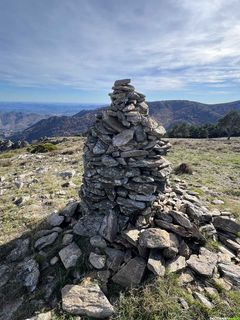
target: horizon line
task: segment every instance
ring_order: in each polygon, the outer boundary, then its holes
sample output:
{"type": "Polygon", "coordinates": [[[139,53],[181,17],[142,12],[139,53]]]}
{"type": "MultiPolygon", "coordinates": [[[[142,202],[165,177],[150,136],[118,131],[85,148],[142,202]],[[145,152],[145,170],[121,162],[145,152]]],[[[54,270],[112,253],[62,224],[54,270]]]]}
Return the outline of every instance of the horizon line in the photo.
{"type": "MultiPolygon", "coordinates": [[[[111,103],[103,102],[99,103],[95,102],[68,102],[48,101],[1,101],[0,99],[0,104],[4,103],[8,103],[27,104],[60,104],[65,105],[69,104],[74,105],[84,104],[93,105],[93,106],[98,105],[102,106],[104,105],[108,105],[111,103]]],[[[168,99],[156,100],[152,100],[150,101],[146,100],[147,103],[157,102],[170,101],[182,101],[195,102],[203,104],[211,105],[222,104],[231,103],[240,102],[240,97],[239,99],[231,101],[223,102],[219,102],[211,103],[203,102],[195,100],[181,99],[168,99]]]]}

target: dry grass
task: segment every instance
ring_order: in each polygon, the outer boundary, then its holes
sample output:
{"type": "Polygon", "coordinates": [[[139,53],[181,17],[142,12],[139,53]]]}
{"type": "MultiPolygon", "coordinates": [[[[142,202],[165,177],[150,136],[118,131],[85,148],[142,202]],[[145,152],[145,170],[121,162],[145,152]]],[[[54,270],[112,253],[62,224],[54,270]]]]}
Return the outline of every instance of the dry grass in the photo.
{"type": "Polygon", "coordinates": [[[44,154],[31,154],[25,149],[20,149],[0,154],[0,177],[4,177],[4,181],[0,183],[0,189],[2,193],[0,199],[0,244],[3,244],[20,235],[24,232],[35,227],[40,222],[49,214],[55,210],[57,210],[64,206],[70,198],[78,199],[78,189],[81,182],[82,170],[81,152],[84,140],[80,138],[73,137],[65,139],[57,145],[58,149],[44,154]],[[76,173],[72,180],[75,185],[65,188],[61,186],[66,181],[57,175],[57,172],[74,169],[76,173]],[[22,205],[16,206],[13,200],[21,197],[31,197],[22,205]],[[21,180],[25,183],[22,188],[18,189],[14,180],[21,180]],[[75,152],[68,154],[62,154],[63,150],[69,150],[74,148],[75,152]]]}
{"type": "MultiPolygon", "coordinates": [[[[193,191],[198,192],[201,197],[209,208],[218,208],[222,210],[229,210],[238,217],[240,217],[240,201],[239,197],[240,183],[240,138],[233,138],[230,142],[223,139],[170,139],[173,146],[167,158],[172,162],[174,168],[184,161],[190,165],[193,171],[193,175],[182,175],[181,178],[188,182],[189,188],[193,191]],[[211,201],[216,198],[223,200],[225,204],[216,206],[211,204],[211,201]]],[[[174,178],[174,173],[171,177],[174,178]]]]}

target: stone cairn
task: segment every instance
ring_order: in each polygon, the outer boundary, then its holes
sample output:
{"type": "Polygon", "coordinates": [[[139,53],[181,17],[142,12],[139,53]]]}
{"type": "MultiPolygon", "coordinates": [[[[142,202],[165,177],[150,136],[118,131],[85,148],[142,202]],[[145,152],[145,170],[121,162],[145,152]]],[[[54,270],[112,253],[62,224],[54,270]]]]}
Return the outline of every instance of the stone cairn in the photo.
{"type": "MultiPolygon", "coordinates": [[[[110,95],[112,102],[109,108],[99,115],[95,123],[89,132],[84,148],[84,169],[83,182],[80,193],[83,216],[74,227],[74,232],[79,235],[89,237],[92,250],[89,256],[90,265],[97,270],[107,269],[109,279],[122,286],[127,287],[140,284],[144,277],[149,273],[162,276],[167,272],[179,272],[187,270],[182,276],[182,281],[191,282],[194,278],[193,274],[212,277],[220,257],[217,253],[211,252],[204,247],[205,242],[208,237],[216,240],[217,234],[215,227],[223,230],[228,224],[230,233],[239,230],[240,226],[227,217],[219,217],[202,206],[198,198],[193,194],[186,191],[186,185],[180,184],[171,189],[168,179],[171,169],[170,164],[164,157],[171,146],[166,140],[162,138],[165,132],[164,128],[149,116],[149,111],[143,94],[136,92],[129,79],[125,79],[114,82],[113,91],[110,95]]],[[[219,233],[223,242],[228,241],[226,235],[219,233]]],[[[239,252],[239,245],[236,241],[234,251],[239,252]]]]}

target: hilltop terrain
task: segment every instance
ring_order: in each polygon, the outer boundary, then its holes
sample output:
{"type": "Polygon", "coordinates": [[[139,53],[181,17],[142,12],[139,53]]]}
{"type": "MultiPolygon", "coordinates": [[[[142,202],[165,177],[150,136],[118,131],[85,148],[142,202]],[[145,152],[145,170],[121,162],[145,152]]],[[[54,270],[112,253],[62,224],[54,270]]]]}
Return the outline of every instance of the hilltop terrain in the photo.
{"type": "MultiPolygon", "coordinates": [[[[85,139],[80,137],[70,137],[68,138],[58,138],[55,150],[47,153],[39,153],[33,154],[25,149],[15,150],[0,154],[0,190],[1,196],[0,205],[1,219],[0,228],[1,232],[0,243],[5,244],[27,232],[40,228],[39,226],[52,212],[62,209],[70,199],[78,200],[78,191],[83,171],[83,167],[81,159],[83,146],[85,139]]],[[[191,192],[201,198],[210,210],[231,211],[239,220],[240,214],[239,190],[240,184],[240,164],[239,160],[240,142],[238,138],[234,138],[230,143],[224,139],[209,140],[171,139],[172,149],[167,157],[175,167],[184,161],[190,165],[193,171],[193,175],[171,175],[172,184],[179,181],[186,184],[191,192]]],[[[116,303],[117,313],[112,319],[143,319],[143,314],[140,318],[139,311],[144,307],[144,316],[152,320],[159,311],[168,312],[168,319],[176,319],[172,317],[179,312],[174,295],[187,294],[179,289],[175,279],[171,279],[158,281],[153,287],[146,286],[142,294],[135,291],[128,293],[123,293],[116,303]]],[[[235,314],[240,311],[237,307],[238,297],[235,292],[229,292],[217,285],[214,301],[216,308],[208,311],[202,304],[194,304],[189,311],[181,311],[186,320],[195,318],[198,313],[198,319],[208,319],[207,313],[220,316],[229,314],[223,300],[227,301],[235,314]]],[[[58,263],[54,274],[61,283],[68,280],[63,278],[64,270],[58,263]]],[[[76,319],[60,312],[56,304],[53,319],[76,319]]],[[[42,297],[40,291],[35,305],[29,305],[29,312],[39,304],[42,297]]],[[[220,244],[209,241],[208,246],[212,249],[220,244]]]]}

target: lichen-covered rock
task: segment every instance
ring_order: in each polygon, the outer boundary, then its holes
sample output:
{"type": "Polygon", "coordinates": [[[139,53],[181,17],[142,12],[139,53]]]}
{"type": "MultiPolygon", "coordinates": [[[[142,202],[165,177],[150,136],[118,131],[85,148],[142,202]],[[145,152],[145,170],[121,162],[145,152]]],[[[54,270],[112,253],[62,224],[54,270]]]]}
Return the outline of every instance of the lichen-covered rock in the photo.
{"type": "Polygon", "coordinates": [[[157,228],[149,228],[142,232],[139,237],[139,244],[144,247],[151,248],[168,248],[174,246],[174,247],[178,247],[179,245],[177,237],[173,234],[161,229],[157,228]]]}
{"type": "Polygon", "coordinates": [[[199,255],[191,255],[190,259],[188,260],[187,261],[187,265],[194,271],[199,274],[203,276],[212,276],[213,272],[218,260],[218,255],[215,253],[208,250],[204,248],[202,248],[199,255]]]}
{"type": "Polygon", "coordinates": [[[156,250],[151,250],[148,261],[147,265],[148,269],[154,273],[154,275],[159,276],[164,276],[165,272],[165,262],[163,257],[161,253],[160,253],[156,250]]]}
{"type": "Polygon", "coordinates": [[[39,267],[38,263],[33,259],[31,258],[25,258],[23,262],[19,263],[17,267],[18,267],[18,277],[21,281],[23,285],[24,286],[31,292],[32,292],[36,289],[39,279],[40,274],[39,267]]]}
{"type": "Polygon", "coordinates": [[[59,255],[62,262],[65,268],[67,269],[75,266],[79,258],[82,254],[82,252],[81,250],[76,243],[72,242],[72,243],[60,250],[59,255]]]}
{"type": "Polygon", "coordinates": [[[94,268],[99,269],[103,269],[105,265],[106,261],[106,256],[104,255],[97,254],[93,252],[91,252],[89,256],[89,261],[94,268]]]}
{"type": "Polygon", "coordinates": [[[52,232],[54,233],[51,233],[38,239],[35,243],[34,247],[39,250],[40,250],[46,247],[47,246],[48,246],[55,242],[55,241],[58,237],[58,233],[56,232],[52,232]]]}
{"type": "Polygon", "coordinates": [[[86,316],[101,319],[106,318],[112,315],[114,311],[113,307],[108,300],[97,284],[90,283],[83,284],[77,285],[66,285],[62,290],[62,306],[63,310],[71,314],[78,315],[86,316]]]}
{"type": "Polygon", "coordinates": [[[27,320],[50,320],[52,319],[52,315],[50,310],[49,312],[41,313],[34,316],[30,318],[26,319],[27,320]]]}
{"type": "Polygon", "coordinates": [[[12,262],[17,261],[23,259],[24,259],[27,254],[29,250],[30,240],[31,239],[27,238],[25,239],[20,239],[16,241],[15,248],[9,253],[7,257],[7,261],[12,262]]]}
{"type": "Polygon", "coordinates": [[[186,267],[186,261],[185,257],[181,256],[179,256],[175,258],[168,262],[167,267],[168,271],[171,272],[176,272],[182,270],[186,267]]]}

